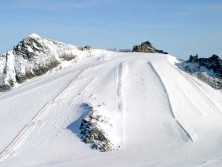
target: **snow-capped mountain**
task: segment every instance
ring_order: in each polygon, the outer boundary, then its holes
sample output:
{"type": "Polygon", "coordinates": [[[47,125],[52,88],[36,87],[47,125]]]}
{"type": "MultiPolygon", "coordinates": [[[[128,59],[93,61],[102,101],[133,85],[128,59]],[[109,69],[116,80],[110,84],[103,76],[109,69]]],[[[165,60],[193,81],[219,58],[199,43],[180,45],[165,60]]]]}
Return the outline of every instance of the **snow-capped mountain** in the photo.
{"type": "MultiPolygon", "coordinates": [[[[17,84],[13,89],[5,92],[0,92],[0,167],[71,167],[76,166],[117,167],[155,167],[188,167],[202,166],[207,167],[222,166],[221,138],[222,134],[222,91],[213,88],[187,71],[180,67],[188,63],[193,67],[196,61],[182,62],[169,54],[132,52],[122,53],[90,48],[80,49],[74,46],[48,40],[34,34],[23,39],[12,51],[1,57],[1,67],[2,83],[11,87],[10,79],[17,84]],[[19,78],[30,79],[29,75],[35,75],[46,74],[21,83],[19,78]]],[[[201,60],[206,68],[213,68],[215,64],[206,64],[205,60],[201,60]]],[[[216,71],[210,71],[217,76],[216,71]]],[[[198,59],[198,70],[200,64],[198,59]]]]}
{"type": "Polygon", "coordinates": [[[44,74],[64,61],[68,61],[73,60],[78,58],[76,54],[78,50],[77,46],[69,45],[59,42],[46,39],[41,37],[36,34],[31,34],[25,38],[16,45],[13,50],[8,52],[0,57],[0,91],[4,91],[10,89],[16,83],[21,83],[28,79],[44,74]]]}

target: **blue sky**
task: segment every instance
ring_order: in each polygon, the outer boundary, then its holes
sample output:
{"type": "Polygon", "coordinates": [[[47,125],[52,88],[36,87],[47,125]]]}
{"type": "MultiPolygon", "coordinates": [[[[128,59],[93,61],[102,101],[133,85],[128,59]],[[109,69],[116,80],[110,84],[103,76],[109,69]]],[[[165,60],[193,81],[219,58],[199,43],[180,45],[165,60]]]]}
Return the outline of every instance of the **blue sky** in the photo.
{"type": "Polygon", "coordinates": [[[149,40],[156,48],[165,50],[177,57],[186,59],[191,54],[198,54],[203,57],[208,57],[215,53],[222,56],[222,0],[8,0],[6,1],[0,1],[0,54],[10,50],[22,39],[26,36],[34,32],[44,37],[80,46],[87,45],[91,45],[96,48],[132,48],[133,45],[138,44],[144,41],[149,40]]]}

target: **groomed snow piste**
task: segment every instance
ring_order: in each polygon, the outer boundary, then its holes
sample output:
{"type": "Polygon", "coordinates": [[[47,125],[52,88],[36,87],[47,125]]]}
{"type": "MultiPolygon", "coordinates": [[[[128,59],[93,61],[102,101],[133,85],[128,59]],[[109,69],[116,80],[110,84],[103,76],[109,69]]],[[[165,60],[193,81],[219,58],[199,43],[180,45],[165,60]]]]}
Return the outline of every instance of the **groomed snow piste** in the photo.
{"type": "Polygon", "coordinates": [[[151,166],[199,167],[222,166],[222,92],[214,89],[202,82],[177,68],[174,64],[177,60],[174,56],[152,53],[120,53],[101,50],[89,50],[86,55],[95,55],[77,63],[70,64],[68,68],[61,70],[54,70],[40,77],[35,78],[14,88],[7,92],[0,94],[0,167],[69,167],[78,166],[115,167],[122,166],[126,167],[151,166]],[[90,131],[84,130],[80,133],[80,124],[83,128],[89,125],[102,135],[98,141],[90,140],[87,145],[83,140],[90,131]],[[91,148],[103,148],[100,142],[109,142],[109,152],[101,152],[101,150],[91,148]],[[85,117],[85,124],[81,123],[85,117]]]}

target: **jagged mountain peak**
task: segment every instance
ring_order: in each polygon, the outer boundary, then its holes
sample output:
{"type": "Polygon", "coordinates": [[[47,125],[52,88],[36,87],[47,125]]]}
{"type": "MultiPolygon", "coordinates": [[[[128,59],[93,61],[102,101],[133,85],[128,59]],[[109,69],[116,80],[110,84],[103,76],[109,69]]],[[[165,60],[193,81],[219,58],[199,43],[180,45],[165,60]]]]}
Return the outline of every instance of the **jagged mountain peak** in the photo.
{"type": "Polygon", "coordinates": [[[40,37],[40,36],[34,33],[27,36],[23,39],[14,47],[12,51],[10,51],[3,55],[0,64],[0,91],[4,91],[10,89],[10,87],[13,87],[14,83],[21,83],[30,78],[44,74],[48,71],[55,67],[56,67],[64,61],[68,61],[72,60],[76,58],[76,52],[78,49],[77,47],[59,42],[40,37]]]}
{"type": "Polygon", "coordinates": [[[26,37],[15,46],[13,50],[16,55],[22,55],[24,59],[25,58],[29,58],[33,56],[30,56],[30,53],[41,52],[45,53],[48,52],[48,48],[47,44],[48,45],[45,40],[36,34],[32,34],[26,37]]]}

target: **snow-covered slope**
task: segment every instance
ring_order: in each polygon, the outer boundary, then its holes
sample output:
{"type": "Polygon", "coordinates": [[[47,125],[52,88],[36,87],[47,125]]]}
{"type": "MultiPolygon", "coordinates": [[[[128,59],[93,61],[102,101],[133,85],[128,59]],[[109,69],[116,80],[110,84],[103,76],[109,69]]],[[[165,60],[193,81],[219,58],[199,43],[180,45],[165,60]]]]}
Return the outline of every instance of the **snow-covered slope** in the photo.
{"type": "Polygon", "coordinates": [[[32,167],[51,166],[55,167],[88,166],[110,166],[114,167],[121,166],[127,167],[136,166],[176,166],[184,167],[191,166],[222,166],[221,142],[222,130],[222,93],[201,81],[178,69],[176,65],[177,59],[169,55],[153,53],[120,53],[94,49],[88,52],[88,58],[83,61],[71,64],[69,68],[60,70],[57,68],[50,73],[33,79],[14,88],[7,92],[0,94],[0,151],[0,167],[7,167],[32,167]]]}

